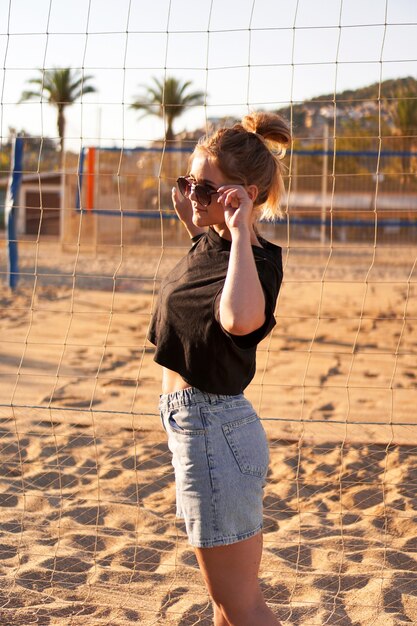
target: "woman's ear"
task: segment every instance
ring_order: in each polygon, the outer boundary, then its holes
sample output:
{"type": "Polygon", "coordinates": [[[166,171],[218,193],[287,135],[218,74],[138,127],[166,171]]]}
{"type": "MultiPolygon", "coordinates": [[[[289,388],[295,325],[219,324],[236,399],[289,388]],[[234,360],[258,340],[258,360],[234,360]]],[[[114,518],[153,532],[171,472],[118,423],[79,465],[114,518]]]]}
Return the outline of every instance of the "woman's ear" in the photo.
{"type": "Polygon", "coordinates": [[[246,190],[252,202],[256,202],[255,201],[258,195],[258,187],[255,185],[253,184],[246,187],[246,190]]]}

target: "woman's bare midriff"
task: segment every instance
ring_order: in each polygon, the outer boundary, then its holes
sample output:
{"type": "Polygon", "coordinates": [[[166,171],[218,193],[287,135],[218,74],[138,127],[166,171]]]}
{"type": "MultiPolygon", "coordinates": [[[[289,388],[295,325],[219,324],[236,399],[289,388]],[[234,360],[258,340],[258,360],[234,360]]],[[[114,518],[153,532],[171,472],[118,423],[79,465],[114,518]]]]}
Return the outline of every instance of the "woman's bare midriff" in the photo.
{"type": "Polygon", "coordinates": [[[178,373],[163,367],[162,382],[162,393],[165,394],[172,393],[176,391],[190,387],[190,384],[185,381],[178,373]]]}

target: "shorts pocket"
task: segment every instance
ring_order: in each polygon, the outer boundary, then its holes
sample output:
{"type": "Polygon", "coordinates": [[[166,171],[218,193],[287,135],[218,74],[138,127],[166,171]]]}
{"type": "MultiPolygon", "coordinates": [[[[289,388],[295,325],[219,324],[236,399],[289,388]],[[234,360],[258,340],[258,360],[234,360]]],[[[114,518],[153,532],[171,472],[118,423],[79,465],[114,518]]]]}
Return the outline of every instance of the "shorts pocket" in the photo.
{"type": "Polygon", "coordinates": [[[261,478],[265,477],[268,469],[269,459],[268,445],[265,432],[258,416],[255,413],[247,417],[231,422],[224,424],[222,428],[230,448],[242,473],[256,476],[261,478]]]}
{"type": "Polygon", "coordinates": [[[202,426],[201,417],[197,411],[188,411],[186,407],[182,407],[171,411],[166,415],[165,420],[166,428],[171,432],[186,436],[200,436],[205,434],[205,430],[202,426]]]}

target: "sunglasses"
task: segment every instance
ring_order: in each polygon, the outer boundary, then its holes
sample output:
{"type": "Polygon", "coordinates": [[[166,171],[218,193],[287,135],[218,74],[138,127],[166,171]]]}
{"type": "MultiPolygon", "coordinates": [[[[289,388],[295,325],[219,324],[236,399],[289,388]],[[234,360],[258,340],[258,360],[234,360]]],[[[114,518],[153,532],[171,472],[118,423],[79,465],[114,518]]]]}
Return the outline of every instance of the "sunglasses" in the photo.
{"type": "Polygon", "coordinates": [[[211,196],[217,194],[217,190],[207,185],[202,184],[198,184],[193,180],[189,178],[185,177],[179,177],[176,181],[180,192],[184,197],[188,199],[194,188],[194,193],[197,200],[202,206],[207,207],[211,202],[211,196]]]}

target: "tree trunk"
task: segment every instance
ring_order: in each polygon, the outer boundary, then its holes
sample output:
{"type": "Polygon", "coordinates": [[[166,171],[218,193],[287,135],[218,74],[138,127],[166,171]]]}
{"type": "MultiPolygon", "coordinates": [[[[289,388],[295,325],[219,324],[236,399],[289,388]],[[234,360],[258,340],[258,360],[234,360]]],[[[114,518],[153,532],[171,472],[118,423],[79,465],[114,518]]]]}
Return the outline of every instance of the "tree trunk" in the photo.
{"type": "Polygon", "coordinates": [[[175,137],[173,130],[173,119],[171,116],[167,116],[166,121],[165,141],[173,141],[175,137]]]}
{"type": "Polygon", "coordinates": [[[65,134],[65,126],[64,105],[58,105],[58,116],[57,120],[58,134],[60,142],[61,163],[62,165],[64,152],[65,134]]]}

